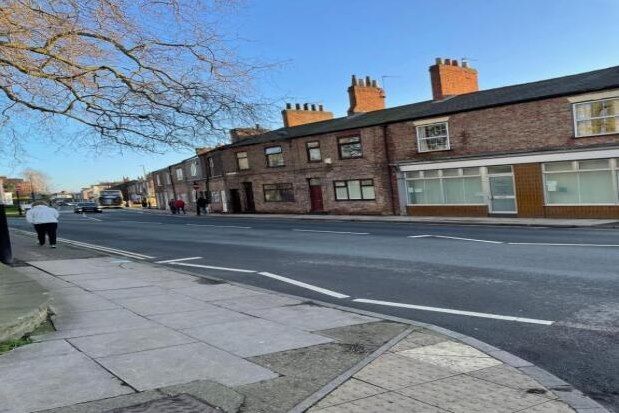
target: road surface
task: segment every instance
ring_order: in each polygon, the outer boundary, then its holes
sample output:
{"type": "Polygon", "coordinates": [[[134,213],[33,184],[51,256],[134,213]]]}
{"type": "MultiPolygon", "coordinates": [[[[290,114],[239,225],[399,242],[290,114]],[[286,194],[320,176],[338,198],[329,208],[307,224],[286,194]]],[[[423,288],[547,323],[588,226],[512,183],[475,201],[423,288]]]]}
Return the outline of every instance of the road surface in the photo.
{"type": "MultiPolygon", "coordinates": [[[[297,295],[434,324],[471,336],[517,355],[557,375],[608,407],[619,411],[619,230],[599,228],[547,228],[332,221],[316,221],[266,218],[173,216],[146,212],[106,210],[103,214],[81,216],[62,210],[59,234],[63,238],[118,249],[130,256],[180,268],[199,274],[206,274],[297,295]]],[[[16,228],[31,229],[22,219],[12,219],[10,225],[16,228]]]]}

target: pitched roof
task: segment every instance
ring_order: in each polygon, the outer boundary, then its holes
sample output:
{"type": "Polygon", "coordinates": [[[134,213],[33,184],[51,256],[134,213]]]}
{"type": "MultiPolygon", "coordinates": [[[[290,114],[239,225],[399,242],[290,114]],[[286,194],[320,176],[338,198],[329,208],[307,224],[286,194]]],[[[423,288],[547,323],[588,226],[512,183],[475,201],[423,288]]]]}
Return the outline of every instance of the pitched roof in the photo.
{"type": "Polygon", "coordinates": [[[510,104],[597,91],[614,88],[619,88],[619,65],[609,68],[573,75],[533,82],[485,90],[451,97],[438,101],[425,101],[391,108],[292,127],[278,129],[215,148],[215,150],[246,146],[261,143],[265,143],[321,134],[391,123],[432,117],[510,104]]]}

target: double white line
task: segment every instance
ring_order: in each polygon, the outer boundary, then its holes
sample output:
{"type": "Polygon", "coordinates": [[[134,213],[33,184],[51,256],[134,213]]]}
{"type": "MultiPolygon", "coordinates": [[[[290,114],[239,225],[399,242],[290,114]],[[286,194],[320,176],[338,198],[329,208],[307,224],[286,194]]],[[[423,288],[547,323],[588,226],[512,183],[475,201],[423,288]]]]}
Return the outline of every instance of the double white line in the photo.
{"type": "Polygon", "coordinates": [[[124,256],[141,260],[150,259],[154,259],[155,257],[147,255],[124,250],[92,244],[71,240],[62,238],[58,238],[58,241],[68,244],[109,253],[124,256]]]}

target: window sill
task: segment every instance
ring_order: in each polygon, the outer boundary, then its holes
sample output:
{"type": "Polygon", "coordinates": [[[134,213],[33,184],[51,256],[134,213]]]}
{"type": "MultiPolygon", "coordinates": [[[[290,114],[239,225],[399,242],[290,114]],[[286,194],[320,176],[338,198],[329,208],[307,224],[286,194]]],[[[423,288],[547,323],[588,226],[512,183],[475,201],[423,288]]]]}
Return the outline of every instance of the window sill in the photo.
{"type": "Polygon", "coordinates": [[[445,149],[427,150],[424,151],[418,150],[417,149],[417,153],[426,153],[439,152],[443,152],[452,150],[452,148],[447,148],[445,149]]]}
{"type": "Polygon", "coordinates": [[[336,202],[374,202],[377,200],[375,199],[335,199],[336,202]]]}
{"type": "Polygon", "coordinates": [[[485,203],[477,204],[413,204],[407,203],[406,206],[414,207],[419,206],[424,206],[439,207],[443,206],[454,207],[458,207],[479,206],[489,206],[485,203]]]}
{"type": "Polygon", "coordinates": [[[615,135],[619,135],[619,131],[617,131],[613,132],[604,133],[585,135],[577,136],[573,136],[574,139],[587,138],[604,136],[615,135]]]}
{"type": "Polygon", "coordinates": [[[359,159],[363,159],[363,156],[360,156],[356,157],[349,157],[345,158],[341,157],[338,159],[343,160],[348,160],[359,159]]]}
{"type": "Polygon", "coordinates": [[[619,203],[590,203],[588,204],[544,204],[544,207],[595,207],[600,206],[604,207],[611,206],[619,206],[619,203]]]}

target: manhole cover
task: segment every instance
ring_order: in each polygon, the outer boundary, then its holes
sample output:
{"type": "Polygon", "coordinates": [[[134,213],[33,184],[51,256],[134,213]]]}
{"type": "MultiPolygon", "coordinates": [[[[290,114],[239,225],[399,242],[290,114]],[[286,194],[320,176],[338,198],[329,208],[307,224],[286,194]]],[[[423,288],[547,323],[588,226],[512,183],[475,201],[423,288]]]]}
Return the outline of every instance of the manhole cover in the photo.
{"type": "Polygon", "coordinates": [[[179,394],[181,395],[172,396],[154,400],[148,402],[127,407],[110,410],[108,413],[222,413],[222,411],[191,396],[186,394],[179,394]]]}

